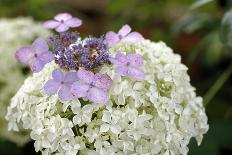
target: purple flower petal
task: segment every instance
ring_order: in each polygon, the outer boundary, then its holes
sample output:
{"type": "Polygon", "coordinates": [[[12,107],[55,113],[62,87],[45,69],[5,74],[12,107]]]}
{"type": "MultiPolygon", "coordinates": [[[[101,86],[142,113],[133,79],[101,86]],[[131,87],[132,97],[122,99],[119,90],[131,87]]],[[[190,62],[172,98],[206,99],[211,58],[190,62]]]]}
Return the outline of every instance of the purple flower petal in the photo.
{"type": "Polygon", "coordinates": [[[111,87],[112,85],[112,80],[109,76],[100,74],[101,73],[96,73],[94,79],[94,85],[99,88],[103,89],[107,89],[111,87]]]}
{"type": "Polygon", "coordinates": [[[82,97],[86,97],[87,95],[87,93],[90,87],[88,84],[83,83],[79,81],[78,81],[74,83],[73,84],[71,87],[71,91],[73,95],[79,98],[82,97]]]}
{"type": "Polygon", "coordinates": [[[128,71],[129,73],[128,68],[129,67],[123,66],[118,66],[115,68],[115,72],[120,75],[123,76],[128,76],[128,71]]]}
{"type": "Polygon", "coordinates": [[[58,92],[58,94],[59,98],[63,101],[68,101],[72,99],[74,97],[72,93],[71,92],[70,87],[68,87],[64,85],[62,85],[62,86],[58,92]]]}
{"type": "Polygon", "coordinates": [[[60,24],[56,29],[57,32],[63,32],[68,30],[69,28],[70,27],[65,24],[60,24]]]}
{"type": "Polygon", "coordinates": [[[83,69],[79,69],[77,73],[78,78],[83,81],[89,84],[94,80],[94,73],[90,71],[87,71],[83,69]]]}
{"type": "Polygon", "coordinates": [[[32,58],[34,54],[32,49],[28,47],[23,47],[19,49],[15,54],[15,58],[20,62],[24,64],[29,64],[29,63],[32,58]]]}
{"type": "Polygon", "coordinates": [[[119,41],[120,40],[118,36],[115,32],[109,31],[111,32],[107,32],[105,36],[105,42],[110,45],[115,43],[119,41]]]}
{"type": "Polygon", "coordinates": [[[137,54],[128,54],[127,57],[129,61],[131,66],[138,67],[142,65],[143,61],[143,57],[141,55],[137,54]]]}
{"type": "Polygon", "coordinates": [[[136,80],[140,80],[144,79],[144,75],[145,77],[143,70],[142,71],[141,66],[143,62],[143,57],[141,55],[137,54],[128,54],[126,57],[122,52],[118,52],[115,57],[116,58],[112,58],[111,61],[112,63],[116,64],[115,72],[120,75],[123,76],[130,76],[132,78],[136,80]]]}
{"type": "Polygon", "coordinates": [[[127,57],[126,55],[121,52],[118,52],[115,57],[117,60],[123,64],[128,62],[127,57]]]}
{"type": "Polygon", "coordinates": [[[60,86],[60,83],[54,80],[54,79],[50,79],[52,80],[47,81],[44,86],[45,93],[48,95],[51,95],[57,93],[58,90],[60,86]]]}
{"type": "Polygon", "coordinates": [[[53,20],[49,20],[47,21],[43,24],[43,27],[50,29],[53,29],[59,26],[60,24],[61,23],[53,20]]]}
{"type": "Polygon", "coordinates": [[[92,88],[90,88],[88,92],[87,97],[90,101],[100,104],[106,104],[108,102],[109,98],[108,93],[102,89],[101,89],[94,87],[92,88]]]}
{"type": "Polygon", "coordinates": [[[41,38],[37,38],[33,43],[32,45],[32,49],[35,50],[36,53],[39,54],[45,52],[47,52],[49,48],[46,41],[45,40],[41,38]]]}
{"type": "Polygon", "coordinates": [[[77,82],[77,76],[76,72],[70,72],[66,73],[66,74],[64,78],[64,80],[65,84],[70,85],[72,85],[76,80],[77,82]]]}
{"type": "Polygon", "coordinates": [[[38,59],[34,58],[31,63],[30,66],[31,69],[33,73],[37,73],[41,71],[43,68],[45,64],[44,63],[44,62],[38,59]]]}
{"type": "Polygon", "coordinates": [[[144,73],[142,69],[134,68],[135,67],[130,67],[128,71],[129,76],[133,79],[136,80],[143,80],[145,77],[144,73]]]}
{"type": "Polygon", "coordinates": [[[52,72],[52,76],[55,81],[61,83],[64,79],[64,74],[59,70],[55,70],[52,72]]]}
{"type": "Polygon", "coordinates": [[[80,27],[78,26],[82,25],[82,21],[80,19],[76,18],[71,18],[73,19],[70,19],[66,21],[65,20],[65,24],[69,26],[70,27],[80,27]]]}
{"type": "Polygon", "coordinates": [[[110,60],[113,64],[120,65],[126,65],[126,64],[128,61],[126,55],[125,56],[122,52],[118,52],[115,57],[116,58],[110,58],[110,60]]]}
{"type": "Polygon", "coordinates": [[[72,18],[72,17],[73,16],[68,13],[61,13],[57,14],[54,18],[56,20],[60,22],[62,21],[66,21],[72,18]]]}
{"type": "Polygon", "coordinates": [[[119,30],[118,35],[121,35],[119,36],[124,37],[131,32],[131,27],[127,24],[125,25],[119,30]]]}
{"type": "Polygon", "coordinates": [[[38,60],[39,59],[45,64],[46,64],[54,60],[54,58],[53,54],[49,51],[47,52],[42,53],[38,56],[38,60]]]}
{"type": "Polygon", "coordinates": [[[144,39],[142,35],[140,33],[136,32],[133,32],[129,34],[125,37],[121,39],[124,41],[130,43],[134,43],[140,41],[144,39]]]}

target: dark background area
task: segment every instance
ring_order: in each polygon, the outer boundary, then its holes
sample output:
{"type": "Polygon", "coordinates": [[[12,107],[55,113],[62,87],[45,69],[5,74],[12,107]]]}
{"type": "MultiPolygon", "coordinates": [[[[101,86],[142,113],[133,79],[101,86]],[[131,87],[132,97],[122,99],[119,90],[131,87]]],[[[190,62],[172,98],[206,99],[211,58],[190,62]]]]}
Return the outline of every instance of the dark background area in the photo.
{"type": "MultiPolygon", "coordinates": [[[[209,121],[210,128],[208,132],[204,137],[201,146],[198,147],[194,138],[189,145],[189,155],[232,155],[232,80],[231,76],[232,70],[232,13],[232,0],[213,0],[212,2],[205,0],[206,4],[202,5],[194,0],[0,0],[0,18],[13,18],[21,16],[29,16],[38,21],[44,21],[50,19],[59,12],[68,12],[77,17],[83,20],[83,25],[77,30],[85,36],[90,35],[99,36],[110,30],[116,31],[123,25],[127,23],[135,30],[140,32],[144,37],[154,41],[164,41],[169,46],[174,49],[174,51],[182,56],[182,62],[189,67],[188,72],[191,78],[191,84],[196,87],[196,93],[204,98],[204,103],[206,107],[206,111],[209,121]]],[[[22,147],[21,147],[0,137],[0,155],[17,155],[34,154],[33,141],[22,147]]]]}

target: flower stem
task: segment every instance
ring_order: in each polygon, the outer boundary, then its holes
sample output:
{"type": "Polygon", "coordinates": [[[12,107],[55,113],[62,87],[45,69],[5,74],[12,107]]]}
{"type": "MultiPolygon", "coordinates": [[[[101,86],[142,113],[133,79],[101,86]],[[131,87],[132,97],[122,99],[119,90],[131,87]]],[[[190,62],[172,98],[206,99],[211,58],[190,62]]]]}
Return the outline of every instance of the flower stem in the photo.
{"type": "Polygon", "coordinates": [[[209,102],[213,99],[216,94],[221,88],[226,81],[228,80],[232,73],[232,62],[228,67],[221,75],[214,84],[208,91],[204,97],[204,106],[207,106],[209,102]]]}

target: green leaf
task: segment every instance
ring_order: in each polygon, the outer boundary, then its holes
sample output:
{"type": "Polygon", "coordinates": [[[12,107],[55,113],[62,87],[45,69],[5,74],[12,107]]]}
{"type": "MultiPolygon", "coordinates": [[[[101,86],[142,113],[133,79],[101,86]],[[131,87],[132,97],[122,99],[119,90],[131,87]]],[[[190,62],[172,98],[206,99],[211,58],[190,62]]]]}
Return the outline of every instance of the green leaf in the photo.
{"type": "Polygon", "coordinates": [[[21,154],[21,148],[19,147],[15,144],[11,142],[4,139],[0,138],[0,150],[1,154],[6,155],[17,155],[21,154]]]}
{"type": "Polygon", "coordinates": [[[220,41],[220,39],[218,31],[214,32],[212,32],[207,35],[206,42],[205,46],[204,44],[205,56],[205,63],[209,66],[214,66],[220,62],[223,58],[224,51],[223,49],[223,45],[220,41]]]}
{"type": "Polygon", "coordinates": [[[227,46],[232,47],[232,9],[228,11],[224,16],[222,22],[220,36],[222,42],[227,46]]]}
{"type": "Polygon", "coordinates": [[[212,0],[199,0],[197,1],[189,8],[193,10],[194,9],[196,9],[208,3],[214,1],[212,0]]]}
{"type": "Polygon", "coordinates": [[[189,34],[194,32],[205,27],[206,26],[210,25],[211,21],[212,23],[212,17],[207,14],[192,14],[185,16],[178,21],[177,22],[174,27],[173,30],[175,34],[179,34],[183,32],[189,34]]]}
{"type": "Polygon", "coordinates": [[[220,62],[220,60],[222,60],[224,52],[223,49],[223,44],[220,42],[219,33],[218,31],[212,31],[202,38],[198,44],[196,44],[192,51],[189,55],[187,60],[188,64],[192,64],[199,56],[203,59],[205,64],[207,64],[207,66],[214,66],[220,62]]]}
{"type": "Polygon", "coordinates": [[[232,148],[232,140],[231,142],[232,136],[232,122],[230,121],[221,120],[217,121],[213,121],[209,123],[209,130],[207,134],[206,135],[205,134],[202,142],[203,143],[199,146],[198,147],[194,139],[191,139],[191,141],[189,145],[189,151],[188,155],[218,155],[219,153],[219,149],[225,148],[231,150],[232,148]]]}

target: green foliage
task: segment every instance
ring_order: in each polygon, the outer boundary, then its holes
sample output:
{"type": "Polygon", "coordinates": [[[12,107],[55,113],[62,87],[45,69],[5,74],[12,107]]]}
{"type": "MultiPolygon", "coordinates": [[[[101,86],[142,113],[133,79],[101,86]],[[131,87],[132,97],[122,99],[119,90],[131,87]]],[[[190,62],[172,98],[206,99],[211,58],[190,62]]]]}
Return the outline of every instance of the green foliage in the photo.
{"type": "Polygon", "coordinates": [[[51,9],[51,7],[49,4],[54,0],[23,0],[23,2],[20,0],[0,0],[0,7],[1,5],[0,14],[0,18],[1,16],[3,17],[8,16],[6,17],[24,16],[32,16],[36,19],[38,20],[42,20],[47,18],[51,16],[53,13],[51,9]]]}
{"type": "MultiPolygon", "coordinates": [[[[193,84],[197,86],[197,90],[199,95],[209,94],[210,100],[206,110],[210,121],[210,129],[208,134],[204,137],[202,145],[198,147],[195,141],[191,140],[189,155],[218,155],[221,148],[227,148],[232,149],[232,137],[231,133],[232,129],[232,122],[223,120],[232,120],[232,89],[231,82],[225,80],[223,72],[227,74],[226,69],[228,65],[232,60],[232,1],[230,0],[106,0],[106,4],[105,8],[101,10],[100,17],[93,20],[89,19],[91,25],[99,25],[99,31],[110,30],[118,30],[123,24],[127,23],[131,25],[135,31],[140,31],[147,38],[157,41],[161,40],[172,46],[177,48],[177,52],[183,50],[176,45],[175,42],[181,34],[186,34],[190,36],[194,34],[199,37],[197,41],[185,54],[188,65],[193,65],[190,71],[195,67],[200,67],[191,79],[193,84]],[[174,36],[170,35],[170,29],[174,32],[174,36]],[[195,79],[194,76],[200,76],[195,79]]],[[[21,16],[31,16],[38,20],[48,19],[61,10],[67,10],[74,13],[80,11],[74,7],[67,5],[67,1],[57,0],[0,0],[0,16],[12,17],[21,16]]],[[[0,154],[18,154],[19,148],[8,142],[0,139],[0,154]],[[4,153],[3,150],[9,151],[4,153]]],[[[83,10],[82,15],[85,17],[90,10],[83,10]]],[[[0,89],[6,86],[0,81],[0,89]]],[[[226,74],[229,80],[230,75],[226,74]]],[[[88,24],[88,20],[84,21],[88,24]]],[[[185,62],[185,57],[183,61],[185,62]]]]}
{"type": "Polygon", "coordinates": [[[196,9],[208,3],[214,1],[212,0],[199,0],[195,2],[191,7],[191,9],[196,9]]]}
{"type": "Polygon", "coordinates": [[[180,19],[175,25],[173,30],[175,34],[186,33],[192,33],[197,31],[201,29],[207,29],[209,25],[211,25],[213,21],[212,17],[210,15],[202,13],[203,14],[193,14],[187,15],[180,19]]]}
{"type": "Polygon", "coordinates": [[[220,36],[223,43],[228,46],[232,48],[232,10],[229,10],[224,16],[222,21],[221,32],[220,36]]]}
{"type": "Polygon", "coordinates": [[[226,0],[200,0],[192,5],[187,15],[183,16],[175,25],[173,29],[174,34],[178,37],[179,35],[184,34],[191,35],[196,33],[199,37],[198,41],[192,48],[187,60],[189,65],[192,65],[196,63],[201,66],[201,72],[205,72],[205,81],[202,75],[200,81],[198,81],[198,91],[205,95],[204,100],[206,107],[207,114],[210,120],[210,129],[204,138],[202,144],[199,148],[193,139],[189,145],[190,155],[201,155],[207,154],[214,155],[225,154],[221,152],[225,149],[232,150],[232,133],[231,135],[232,127],[231,123],[232,115],[232,106],[231,102],[232,96],[231,91],[232,87],[230,78],[232,74],[232,52],[231,54],[232,46],[232,1],[226,0]]]}
{"type": "Polygon", "coordinates": [[[232,149],[232,126],[232,122],[230,121],[214,121],[210,122],[210,129],[206,135],[205,135],[203,140],[201,146],[197,146],[196,140],[192,139],[189,145],[189,148],[190,150],[188,155],[218,155],[220,151],[220,148],[228,148],[232,149]]]}
{"type": "Polygon", "coordinates": [[[0,151],[2,155],[17,155],[21,154],[21,148],[20,148],[15,144],[6,140],[2,139],[0,139],[0,151]]]}

